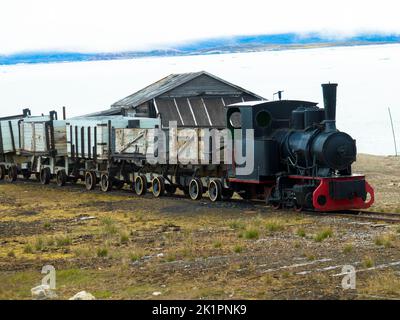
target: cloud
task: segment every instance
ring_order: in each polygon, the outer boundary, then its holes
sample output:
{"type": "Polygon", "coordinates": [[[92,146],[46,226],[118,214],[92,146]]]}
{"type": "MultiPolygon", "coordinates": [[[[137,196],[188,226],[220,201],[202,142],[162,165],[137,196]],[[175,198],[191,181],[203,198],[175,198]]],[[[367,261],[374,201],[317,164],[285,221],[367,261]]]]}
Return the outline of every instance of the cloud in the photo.
{"type": "Polygon", "coordinates": [[[238,1],[232,0],[181,0],[157,1],[153,0],[143,1],[119,0],[14,0],[2,3],[0,25],[0,54],[40,50],[55,50],[93,52],[106,51],[137,50],[153,48],[162,48],[169,45],[198,39],[222,36],[287,32],[320,32],[341,37],[361,32],[400,32],[399,6],[396,1],[385,0],[377,1],[350,1],[338,0],[329,2],[313,0],[294,1],[284,0],[277,1],[255,0],[238,1]]]}

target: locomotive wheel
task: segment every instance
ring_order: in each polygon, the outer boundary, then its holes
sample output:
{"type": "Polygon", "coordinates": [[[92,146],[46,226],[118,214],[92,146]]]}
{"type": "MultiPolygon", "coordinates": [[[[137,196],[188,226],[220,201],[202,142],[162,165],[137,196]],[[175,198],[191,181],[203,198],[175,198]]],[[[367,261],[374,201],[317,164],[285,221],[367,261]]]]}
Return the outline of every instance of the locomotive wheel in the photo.
{"type": "Polygon", "coordinates": [[[278,210],[282,208],[282,204],[278,202],[275,202],[271,203],[271,205],[274,210],[278,210]]]}
{"type": "Polygon", "coordinates": [[[11,183],[17,180],[18,173],[17,168],[15,165],[13,165],[9,167],[7,176],[6,177],[6,181],[11,183]]]}
{"type": "Polygon", "coordinates": [[[164,195],[165,191],[165,180],[163,177],[159,176],[152,180],[152,192],[155,197],[160,197],[164,195]]]}
{"type": "Polygon", "coordinates": [[[145,175],[140,175],[135,178],[134,187],[136,194],[141,196],[145,194],[147,191],[147,179],[145,175]]]}
{"type": "Polygon", "coordinates": [[[189,184],[189,195],[192,200],[199,200],[202,198],[203,190],[203,185],[200,179],[199,178],[195,178],[191,180],[189,184]]]}
{"type": "Polygon", "coordinates": [[[96,185],[97,179],[95,172],[91,171],[87,171],[85,174],[85,186],[88,191],[89,189],[89,191],[94,189],[96,185]]]}
{"type": "Polygon", "coordinates": [[[56,175],[56,182],[59,187],[65,186],[67,180],[67,176],[65,170],[59,170],[56,175]]]}
{"type": "Polygon", "coordinates": [[[40,172],[40,180],[41,184],[45,185],[49,184],[51,177],[50,169],[46,167],[47,168],[42,168],[40,172]]]}
{"type": "Polygon", "coordinates": [[[107,192],[111,191],[112,187],[112,181],[109,175],[105,173],[104,172],[101,176],[100,181],[100,187],[103,192],[107,192]]]}
{"type": "Polygon", "coordinates": [[[0,165],[0,180],[3,180],[5,177],[6,173],[6,169],[4,165],[0,165]]]}
{"type": "Polygon", "coordinates": [[[208,186],[208,191],[210,200],[213,202],[220,201],[222,198],[222,190],[223,192],[222,183],[218,180],[211,180],[208,186]]]}
{"type": "Polygon", "coordinates": [[[293,208],[294,208],[294,211],[299,212],[303,211],[303,209],[304,209],[302,205],[296,204],[295,205],[293,208]]]}

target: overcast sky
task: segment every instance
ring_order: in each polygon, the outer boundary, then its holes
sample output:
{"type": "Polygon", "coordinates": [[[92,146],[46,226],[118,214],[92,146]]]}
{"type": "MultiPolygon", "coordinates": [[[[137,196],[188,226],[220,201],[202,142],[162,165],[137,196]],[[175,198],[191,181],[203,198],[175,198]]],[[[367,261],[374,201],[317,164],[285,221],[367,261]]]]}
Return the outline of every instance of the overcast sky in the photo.
{"type": "Polygon", "coordinates": [[[352,1],[336,0],[305,0],[297,1],[281,0],[277,1],[261,0],[158,0],[131,1],[127,0],[2,0],[0,10],[0,55],[24,51],[49,50],[87,51],[112,51],[146,49],[194,39],[233,35],[290,32],[302,32],[315,31],[337,35],[347,35],[359,32],[400,32],[400,14],[399,1],[393,0],[352,1]]]}

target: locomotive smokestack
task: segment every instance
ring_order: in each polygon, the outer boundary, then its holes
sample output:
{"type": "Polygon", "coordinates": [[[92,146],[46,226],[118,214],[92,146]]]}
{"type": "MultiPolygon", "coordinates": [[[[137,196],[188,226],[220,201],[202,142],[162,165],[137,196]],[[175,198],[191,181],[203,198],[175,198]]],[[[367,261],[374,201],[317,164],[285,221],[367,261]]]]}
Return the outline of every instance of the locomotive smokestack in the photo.
{"type": "Polygon", "coordinates": [[[336,104],[337,84],[335,83],[329,83],[327,84],[322,84],[325,115],[325,119],[327,120],[331,120],[335,121],[336,117],[336,104]]]}

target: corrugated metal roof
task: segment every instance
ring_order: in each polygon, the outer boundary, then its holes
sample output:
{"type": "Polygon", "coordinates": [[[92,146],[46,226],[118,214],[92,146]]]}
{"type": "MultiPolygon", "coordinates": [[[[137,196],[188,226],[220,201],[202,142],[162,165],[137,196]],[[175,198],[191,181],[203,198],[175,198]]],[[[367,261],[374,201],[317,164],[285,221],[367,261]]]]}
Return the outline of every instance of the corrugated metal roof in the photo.
{"type": "MultiPolygon", "coordinates": [[[[123,108],[119,107],[115,107],[117,108],[113,108],[97,112],[83,115],[84,118],[85,117],[90,117],[105,116],[120,115],[123,108]]],[[[72,119],[83,117],[81,116],[78,116],[71,118],[72,119]]]]}
{"type": "Polygon", "coordinates": [[[112,108],[125,107],[135,107],[141,104],[159,96],[167,92],[192,80],[202,75],[206,75],[250,95],[251,95],[258,99],[265,100],[264,98],[238,86],[228,82],[209,73],[205,71],[198,72],[177,74],[172,74],[142,89],[133,94],[126,97],[116,102],[112,106],[112,108]]]}

